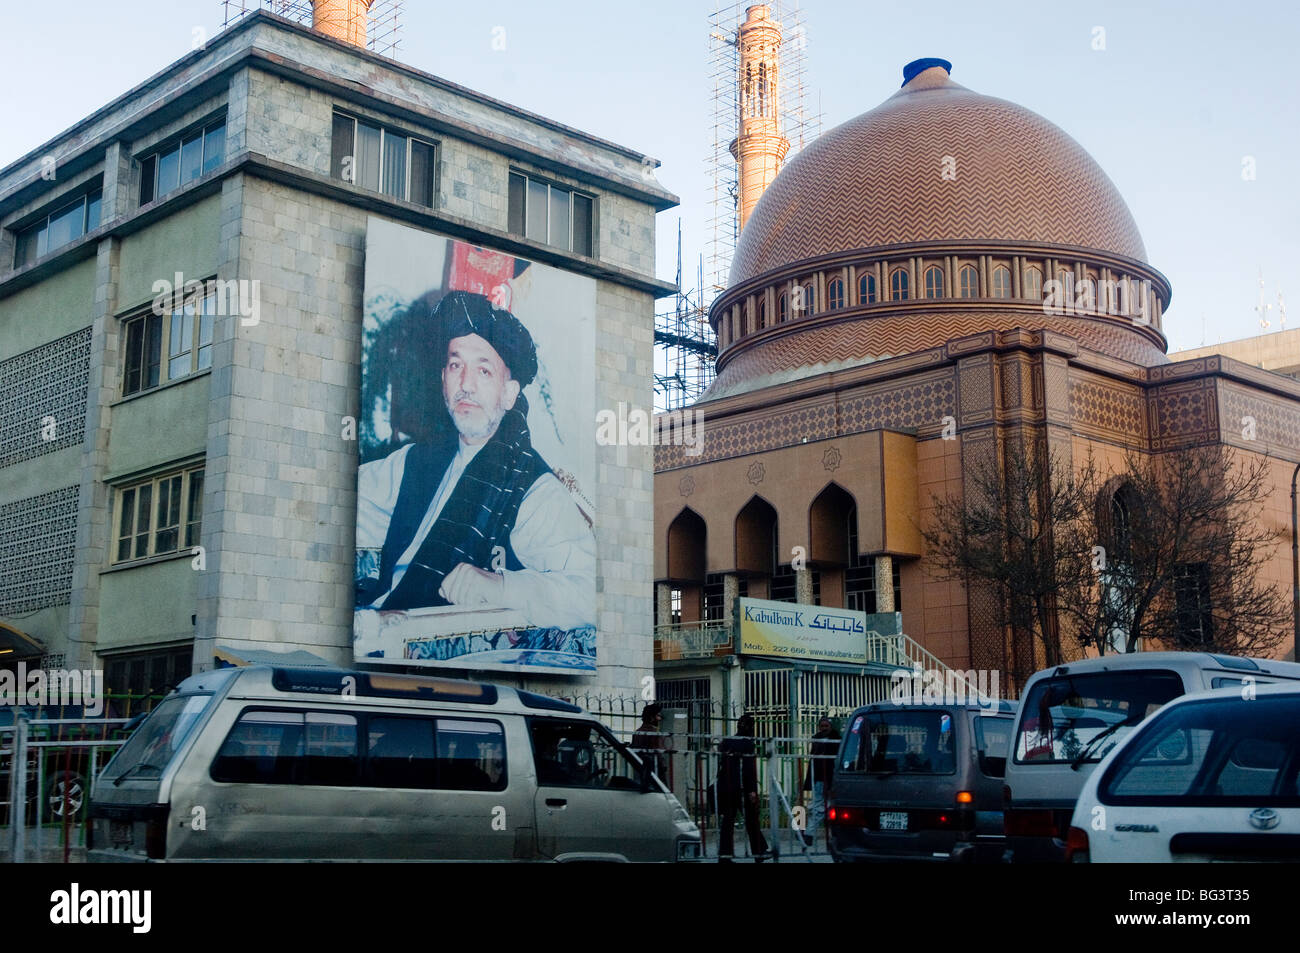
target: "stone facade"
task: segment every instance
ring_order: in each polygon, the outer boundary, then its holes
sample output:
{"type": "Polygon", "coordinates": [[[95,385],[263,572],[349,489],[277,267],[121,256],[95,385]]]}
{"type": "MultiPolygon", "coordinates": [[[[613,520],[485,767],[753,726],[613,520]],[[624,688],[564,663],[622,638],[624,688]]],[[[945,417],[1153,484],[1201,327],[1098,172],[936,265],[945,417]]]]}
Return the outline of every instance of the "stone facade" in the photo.
{"type": "MultiPolygon", "coordinates": [[[[653,302],[672,288],[654,277],[654,216],[676,200],[653,179],[654,160],[264,14],[258,13],[0,173],[0,235],[0,363],[71,334],[89,336],[89,366],[71,386],[78,395],[66,418],[84,422],[82,438],[54,451],[17,441],[19,458],[5,465],[0,506],[21,505],[37,485],[71,487],[76,501],[71,590],[24,621],[23,629],[52,652],[89,664],[153,649],[192,645],[195,669],[211,666],[215,647],[306,650],[338,664],[350,664],[357,451],[343,424],[358,413],[364,244],[368,218],[377,216],[596,278],[595,406],[651,406],[653,302]],[[256,324],[239,312],[216,315],[211,367],[140,394],[122,396],[123,320],[148,312],[155,282],[181,272],[186,279],[258,282],[260,297],[256,324]],[[389,198],[331,176],[331,125],[336,110],[436,144],[434,208],[389,198]],[[201,553],[187,549],[152,558],[115,563],[120,485],[183,465],[204,467],[201,553]],[[591,258],[509,234],[507,183],[513,168],[595,196],[596,234],[591,258]],[[224,116],[226,145],[220,165],[141,207],[139,158],[152,148],[224,116]],[[103,187],[101,224],[92,234],[14,269],[14,235],[69,187],[103,187]],[[54,183],[38,178],[42,154],[57,155],[61,172],[54,183]],[[35,316],[66,303],[60,321],[39,328],[35,316]]],[[[633,693],[652,667],[652,461],[650,447],[597,447],[598,675],[530,678],[527,687],[558,693],[633,693]]],[[[25,435],[40,420],[7,393],[5,411],[25,435]]]]}

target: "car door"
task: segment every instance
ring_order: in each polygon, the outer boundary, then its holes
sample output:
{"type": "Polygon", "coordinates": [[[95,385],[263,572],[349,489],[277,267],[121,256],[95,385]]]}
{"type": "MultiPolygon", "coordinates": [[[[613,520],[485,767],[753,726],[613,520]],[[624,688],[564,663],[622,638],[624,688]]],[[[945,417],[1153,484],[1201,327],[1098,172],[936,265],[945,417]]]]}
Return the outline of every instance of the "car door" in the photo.
{"type": "Polygon", "coordinates": [[[539,852],[553,859],[596,859],[641,861],[673,859],[675,844],[669,835],[668,801],[658,788],[643,794],[639,786],[639,765],[601,725],[590,720],[537,717],[529,719],[529,732],[535,760],[538,787],[535,806],[539,852]]]}

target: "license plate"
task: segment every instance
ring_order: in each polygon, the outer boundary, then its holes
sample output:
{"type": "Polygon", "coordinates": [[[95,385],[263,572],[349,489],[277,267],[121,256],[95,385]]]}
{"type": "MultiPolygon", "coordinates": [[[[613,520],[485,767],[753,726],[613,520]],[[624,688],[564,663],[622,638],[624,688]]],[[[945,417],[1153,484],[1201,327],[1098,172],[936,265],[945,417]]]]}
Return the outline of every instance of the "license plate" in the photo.
{"type": "Polygon", "coordinates": [[[109,821],[109,841],[115,847],[130,847],[133,839],[133,825],[129,822],[109,821]]]}
{"type": "Polygon", "coordinates": [[[882,812],[879,816],[879,824],[880,830],[907,830],[908,826],[908,814],[905,812],[882,812]]]}

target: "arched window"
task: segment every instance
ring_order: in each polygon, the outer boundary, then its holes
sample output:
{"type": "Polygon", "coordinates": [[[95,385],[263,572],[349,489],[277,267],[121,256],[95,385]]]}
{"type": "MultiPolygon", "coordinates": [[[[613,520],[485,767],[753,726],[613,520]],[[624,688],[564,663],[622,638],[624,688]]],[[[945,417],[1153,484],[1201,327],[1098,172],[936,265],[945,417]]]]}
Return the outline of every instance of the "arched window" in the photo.
{"type": "Polygon", "coordinates": [[[992,282],[993,298],[1011,298],[1012,283],[1010,270],[1004,266],[998,266],[993,269],[992,282]]]}
{"type": "Polygon", "coordinates": [[[925,297],[931,299],[944,297],[944,277],[942,269],[937,266],[929,266],[925,272],[925,297]]]}
{"type": "Polygon", "coordinates": [[[1042,297],[1042,273],[1040,269],[1030,266],[1024,270],[1022,278],[1022,287],[1023,297],[1031,299],[1038,299],[1042,297]]]}
{"type": "Polygon", "coordinates": [[[765,296],[759,296],[757,303],[757,312],[758,328],[762,329],[766,327],[767,321],[765,296]]]}
{"type": "Polygon", "coordinates": [[[866,274],[859,277],[858,284],[859,304],[876,302],[876,280],[874,274],[866,274]]]}
{"type": "Polygon", "coordinates": [[[890,276],[891,296],[891,300],[906,300],[908,297],[908,274],[906,270],[902,268],[897,268],[892,271],[890,276]]]}
{"type": "Polygon", "coordinates": [[[815,286],[811,281],[802,286],[803,298],[801,314],[808,315],[816,312],[816,305],[815,286]]]}
{"type": "Polygon", "coordinates": [[[959,293],[961,298],[974,298],[978,296],[978,274],[976,268],[971,265],[963,265],[959,273],[959,293]]]}
{"type": "Polygon", "coordinates": [[[844,296],[844,283],[840,278],[836,278],[828,283],[828,299],[827,304],[828,310],[837,310],[843,308],[845,303],[844,296]]]}
{"type": "Polygon", "coordinates": [[[789,294],[786,292],[781,292],[778,299],[778,321],[782,323],[788,321],[790,317],[789,310],[789,294]]]}

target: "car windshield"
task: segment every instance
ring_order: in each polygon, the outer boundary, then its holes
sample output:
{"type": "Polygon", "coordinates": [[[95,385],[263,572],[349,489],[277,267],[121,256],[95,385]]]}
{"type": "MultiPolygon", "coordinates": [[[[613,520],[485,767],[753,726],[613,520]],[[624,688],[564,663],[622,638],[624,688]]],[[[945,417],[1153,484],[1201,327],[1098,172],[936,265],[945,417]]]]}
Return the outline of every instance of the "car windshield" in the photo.
{"type": "Polygon", "coordinates": [[[1099,760],[1130,730],[1168,701],[1184,693],[1181,678],[1174,672],[1133,670],[1052,677],[1039,682],[1031,689],[1022,706],[1014,754],[1017,763],[1076,763],[1099,760]]]}
{"type": "Polygon", "coordinates": [[[937,709],[933,710],[870,711],[858,714],[851,721],[840,764],[841,771],[881,774],[951,774],[956,771],[952,713],[937,709]]]}
{"type": "Polygon", "coordinates": [[[1297,777],[1300,766],[1300,695],[1259,696],[1247,700],[1236,697],[1189,702],[1172,709],[1153,721],[1112,763],[1098,788],[1104,803],[1185,806],[1300,807],[1300,788],[1297,777]]]}
{"type": "Polygon", "coordinates": [[[161,702],[106,767],[104,777],[123,779],[129,771],[133,776],[158,778],[181,746],[212,698],[210,694],[171,696],[161,702]]]}

